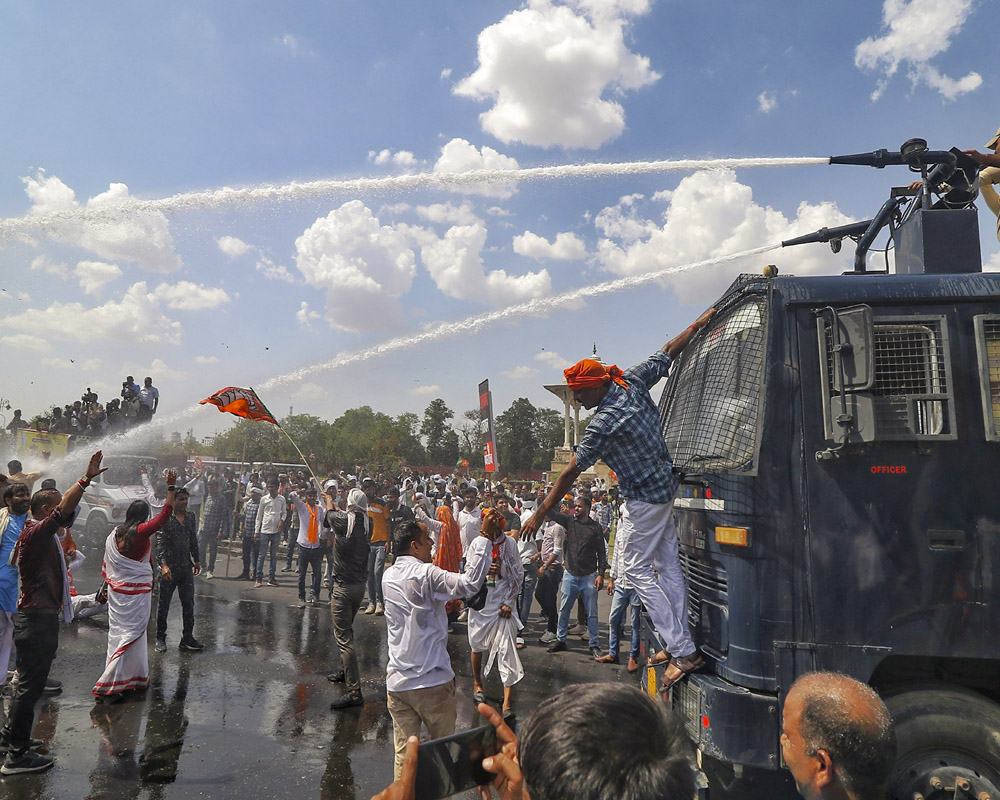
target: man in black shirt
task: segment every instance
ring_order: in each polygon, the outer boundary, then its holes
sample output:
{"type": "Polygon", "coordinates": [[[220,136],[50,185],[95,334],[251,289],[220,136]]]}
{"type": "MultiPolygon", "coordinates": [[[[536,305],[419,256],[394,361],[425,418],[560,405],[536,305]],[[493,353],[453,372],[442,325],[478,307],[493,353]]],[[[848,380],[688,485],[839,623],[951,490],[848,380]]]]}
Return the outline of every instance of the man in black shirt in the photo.
{"type": "Polygon", "coordinates": [[[368,576],[369,553],[373,522],[367,512],[367,497],[360,489],[353,489],[348,493],[346,513],[336,509],[330,493],[323,496],[326,508],[325,524],[330,531],[327,535],[333,546],[333,586],[331,598],[331,613],[335,638],[340,650],[342,668],[326,676],[332,682],[345,682],[347,691],[331,703],[331,709],[339,710],[364,704],[361,688],[359,669],[353,643],[354,638],[353,623],[361,604],[368,576]]]}
{"type": "Polygon", "coordinates": [[[386,494],[386,501],[389,512],[388,522],[389,532],[389,542],[393,541],[394,531],[401,528],[402,525],[410,521],[414,521],[415,517],[413,511],[409,508],[400,504],[400,490],[394,486],[389,488],[386,494]]]}
{"type": "Polygon", "coordinates": [[[175,589],[181,601],[182,613],[182,635],[178,648],[190,652],[202,651],[204,647],[193,636],[194,612],[194,585],[193,576],[200,573],[199,549],[197,536],[198,520],[196,514],[188,512],[189,491],[181,487],[175,494],[173,514],[156,538],[155,553],[161,576],[157,609],[157,620],[155,652],[165,652],[168,611],[175,589]]]}
{"type": "Polygon", "coordinates": [[[562,593],[556,639],[547,647],[548,653],[566,650],[569,618],[578,595],[583,597],[588,617],[589,650],[595,659],[602,655],[598,641],[597,593],[603,586],[603,574],[607,566],[605,546],[601,525],[590,517],[591,499],[582,495],[575,503],[573,516],[550,512],[548,516],[567,530],[563,549],[565,569],[561,587],[562,593]]]}

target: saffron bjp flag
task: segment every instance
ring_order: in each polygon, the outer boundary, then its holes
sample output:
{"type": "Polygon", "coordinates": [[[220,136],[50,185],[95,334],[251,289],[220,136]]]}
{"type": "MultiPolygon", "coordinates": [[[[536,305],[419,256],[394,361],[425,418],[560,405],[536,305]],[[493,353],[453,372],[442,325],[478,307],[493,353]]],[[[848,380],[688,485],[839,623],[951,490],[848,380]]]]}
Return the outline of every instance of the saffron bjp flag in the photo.
{"type": "Polygon", "coordinates": [[[235,387],[226,387],[203,400],[198,404],[213,404],[217,406],[220,412],[227,412],[248,419],[256,421],[266,421],[278,426],[278,423],[261,401],[252,388],[248,389],[235,387]]]}

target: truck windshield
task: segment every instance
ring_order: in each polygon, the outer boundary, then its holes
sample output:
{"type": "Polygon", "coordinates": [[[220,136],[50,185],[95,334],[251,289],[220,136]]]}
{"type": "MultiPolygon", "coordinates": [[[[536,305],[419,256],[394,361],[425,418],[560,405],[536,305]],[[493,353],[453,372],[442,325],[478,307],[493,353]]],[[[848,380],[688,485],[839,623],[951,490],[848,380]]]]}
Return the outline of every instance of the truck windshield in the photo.
{"type": "Polygon", "coordinates": [[[134,458],[136,459],[115,459],[108,464],[108,470],[102,477],[102,482],[109,486],[141,486],[141,467],[145,466],[150,475],[155,479],[161,470],[155,458],[147,459],[134,458]]]}
{"type": "Polygon", "coordinates": [[[764,352],[766,311],[765,300],[760,296],[751,296],[720,315],[686,348],[672,372],[660,403],[662,429],[676,468],[686,472],[696,472],[743,469],[752,464],[755,452],[759,395],[764,352]]]}

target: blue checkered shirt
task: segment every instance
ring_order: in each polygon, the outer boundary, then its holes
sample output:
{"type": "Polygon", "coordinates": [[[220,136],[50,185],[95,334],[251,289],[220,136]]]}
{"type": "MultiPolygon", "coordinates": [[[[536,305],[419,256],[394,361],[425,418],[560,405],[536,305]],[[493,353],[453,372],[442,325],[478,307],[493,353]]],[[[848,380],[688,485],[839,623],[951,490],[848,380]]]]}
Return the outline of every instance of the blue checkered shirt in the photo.
{"type": "Polygon", "coordinates": [[[662,351],[658,351],[646,360],[624,372],[623,377],[628,385],[627,390],[612,382],[575,451],[577,467],[585,471],[600,458],[616,472],[623,498],[658,504],[670,503],[673,499],[678,481],[672,469],[672,461],[661,432],[659,413],[648,391],[668,372],[672,358],[662,351]]]}

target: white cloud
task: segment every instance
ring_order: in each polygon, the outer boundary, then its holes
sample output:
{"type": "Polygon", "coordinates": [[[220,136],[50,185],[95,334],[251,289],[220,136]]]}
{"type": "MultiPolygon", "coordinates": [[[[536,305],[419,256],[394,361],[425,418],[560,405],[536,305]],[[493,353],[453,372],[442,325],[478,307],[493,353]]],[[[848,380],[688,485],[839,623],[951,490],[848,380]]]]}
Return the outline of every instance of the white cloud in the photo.
{"type": "Polygon", "coordinates": [[[515,253],[538,260],[546,259],[561,260],[581,260],[587,257],[585,242],[579,236],[570,232],[558,233],[551,244],[545,238],[526,230],[522,235],[513,237],[513,249],[515,253]]]}
{"type": "MultiPolygon", "coordinates": [[[[635,198],[626,198],[626,205],[604,209],[594,222],[601,228],[601,220],[615,219],[616,215],[626,212],[634,229],[645,231],[640,238],[627,226],[610,224],[603,227],[605,237],[598,244],[598,259],[607,271],[624,276],[641,274],[773,244],[822,228],[845,224],[850,221],[833,203],[800,204],[795,218],[790,220],[778,211],[754,203],[751,187],[739,183],[731,169],[695,173],[682,179],[672,194],[669,206],[661,214],[662,224],[636,217],[635,198]],[[626,231],[623,237],[613,235],[620,230],[626,231]]],[[[774,260],[776,256],[767,255],[752,262],[741,260],[682,274],[669,281],[684,302],[699,302],[717,297],[723,284],[741,271],[751,269],[756,272],[766,258],[774,260]]],[[[835,257],[828,246],[800,246],[782,254],[781,258],[793,262],[795,275],[840,273],[846,265],[844,254],[835,257]]]]}
{"type": "Polygon", "coordinates": [[[449,67],[450,68],[445,68],[441,70],[440,77],[443,80],[447,80],[452,74],[453,70],[449,67]]]}
{"type": "Polygon", "coordinates": [[[901,65],[906,65],[908,76],[914,86],[923,83],[939,92],[946,100],[955,100],[958,96],[975,90],[983,83],[979,73],[971,72],[957,80],[941,74],[931,63],[932,59],[946,52],[973,10],[973,0],[883,0],[883,36],[866,38],[855,50],[855,65],[860,69],[881,73],[876,89],[872,94],[873,101],[879,98],[901,65]]]}
{"type": "Polygon", "coordinates": [[[297,282],[295,278],[284,265],[277,264],[271,259],[266,256],[261,255],[256,265],[256,269],[264,274],[267,279],[274,280],[279,280],[293,284],[297,282]]]}
{"type": "Polygon", "coordinates": [[[199,365],[209,365],[218,363],[219,361],[218,357],[212,356],[197,356],[195,359],[195,363],[199,365]]]}
{"type": "Polygon", "coordinates": [[[123,274],[121,269],[115,264],[93,261],[80,261],[74,271],[77,278],[85,293],[90,294],[95,294],[106,284],[118,278],[123,274]]]}
{"type": "Polygon", "coordinates": [[[52,346],[45,340],[35,335],[31,334],[20,333],[0,337],[0,344],[12,350],[26,350],[36,352],[51,352],[52,346]]]}
{"type": "Polygon", "coordinates": [[[457,206],[449,202],[416,207],[416,211],[419,216],[433,223],[470,224],[476,222],[478,218],[468,204],[457,206]]]}
{"type": "MultiPolygon", "coordinates": [[[[49,223],[44,230],[53,239],[89,250],[107,261],[132,261],[147,271],[165,273],[181,268],[181,260],[173,251],[173,243],[166,216],[158,211],[140,211],[128,207],[129,189],[124,183],[112,183],[107,191],[89,199],[84,209],[88,214],[71,216],[49,223]]],[[[72,189],[56,177],[39,170],[34,177],[22,177],[26,193],[33,204],[29,212],[33,216],[77,211],[80,207],[72,189]]]]}
{"type": "Polygon", "coordinates": [[[146,282],[139,282],[130,287],[120,302],[110,301],[100,306],[87,309],[79,302],[65,303],[56,302],[44,309],[30,309],[18,314],[0,318],[0,327],[8,329],[29,330],[44,330],[50,336],[95,344],[107,340],[180,344],[183,336],[182,326],[164,315],[154,294],[148,292],[146,282]]]}
{"type": "Polygon", "coordinates": [[[408,389],[408,393],[415,396],[426,396],[438,394],[441,392],[441,387],[436,384],[432,384],[428,385],[424,385],[408,389]]]}
{"type": "Polygon", "coordinates": [[[302,301],[300,307],[299,311],[296,312],[296,318],[301,326],[306,327],[311,327],[311,320],[318,319],[322,316],[317,312],[310,310],[309,305],[307,301],[302,301]]]}
{"type": "Polygon", "coordinates": [[[763,91],[757,96],[759,110],[764,113],[770,113],[777,106],[777,99],[774,93],[770,93],[763,91]]]}
{"type": "Polygon", "coordinates": [[[595,148],[621,134],[625,126],[625,110],[616,98],[657,81],[660,75],[651,69],[649,59],[631,52],[625,42],[626,17],[646,13],[649,2],[611,2],[595,0],[564,5],[545,0],[529,0],[526,7],[510,13],[499,22],[483,30],[478,37],[478,69],[453,88],[456,94],[479,100],[493,100],[492,108],[480,115],[481,128],[505,143],[517,141],[528,145],[595,148]]]}
{"type": "MultiPolygon", "coordinates": [[[[657,228],[656,222],[639,218],[636,206],[645,197],[639,193],[621,197],[616,205],[601,210],[595,217],[595,227],[606,237],[615,239],[625,244],[630,244],[645,238],[652,234],[657,228]]],[[[667,202],[674,194],[670,192],[657,192],[653,199],[667,202]]]]}
{"type": "Polygon", "coordinates": [[[231,258],[235,258],[244,254],[253,249],[252,246],[236,237],[226,235],[217,239],[217,244],[220,250],[231,258]]]}
{"type": "Polygon", "coordinates": [[[1000,272],[1000,252],[998,252],[993,254],[983,267],[984,271],[995,272],[1000,272]]]}
{"type": "Polygon", "coordinates": [[[277,44],[289,52],[293,58],[307,58],[315,55],[312,49],[307,46],[294,34],[289,33],[284,35],[277,40],[277,44]]]}
{"type": "Polygon", "coordinates": [[[155,296],[165,302],[168,307],[175,310],[194,311],[215,309],[224,304],[230,302],[230,297],[224,289],[218,288],[210,288],[188,281],[181,281],[173,285],[161,283],[157,286],[154,292],[155,296]]]}
{"type": "Polygon", "coordinates": [[[403,232],[381,224],[364,203],[354,199],[319,219],[296,240],[296,263],[307,284],[326,292],[326,319],[332,326],[352,331],[385,329],[398,323],[404,317],[400,298],[410,289],[416,270],[414,255],[403,232]]]}
{"type": "MultiPolygon", "coordinates": [[[[501,154],[492,148],[484,146],[479,150],[465,139],[455,138],[445,144],[433,169],[434,173],[452,173],[479,170],[515,170],[520,167],[516,159],[501,154]]],[[[509,198],[515,193],[516,187],[513,183],[501,181],[491,182],[484,182],[454,187],[454,191],[467,194],[473,194],[501,199],[509,198]]]]}
{"type": "Polygon", "coordinates": [[[508,275],[503,268],[486,272],[482,257],[487,235],[485,225],[480,221],[470,225],[454,226],[447,231],[442,239],[437,237],[421,246],[421,256],[438,288],[450,297],[498,306],[513,304],[543,296],[551,292],[551,281],[547,269],[518,276],[508,275]]]}
{"type": "Polygon", "coordinates": [[[368,155],[369,159],[377,165],[386,165],[391,164],[406,169],[414,168],[418,165],[418,161],[413,153],[409,151],[398,151],[394,153],[388,149],[384,149],[380,151],[369,151],[368,155]]]}
{"type": "Polygon", "coordinates": [[[43,272],[54,275],[65,280],[70,277],[69,271],[66,263],[54,261],[44,254],[33,259],[30,265],[30,270],[43,272]]]}
{"type": "Polygon", "coordinates": [[[144,376],[149,376],[153,378],[153,385],[162,390],[162,386],[157,385],[162,381],[177,381],[184,380],[189,375],[184,371],[169,367],[166,364],[162,359],[156,358],[148,367],[136,368],[132,370],[131,374],[136,375],[140,374],[144,376]]]}
{"type": "Polygon", "coordinates": [[[296,391],[292,394],[292,398],[295,402],[300,403],[314,402],[323,400],[328,397],[328,392],[319,385],[312,382],[307,381],[298,385],[296,391]]]}
{"type": "Polygon", "coordinates": [[[91,372],[95,371],[100,368],[102,363],[100,359],[92,358],[79,361],[65,357],[42,357],[41,364],[46,367],[59,370],[73,370],[91,372]]]}
{"type": "Polygon", "coordinates": [[[518,366],[507,370],[501,371],[501,376],[513,380],[525,379],[537,375],[539,371],[533,367],[527,366],[518,366]]]}
{"type": "Polygon", "coordinates": [[[571,366],[573,362],[569,361],[554,351],[543,351],[535,355],[534,359],[553,369],[560,371],[571,366]]]}

